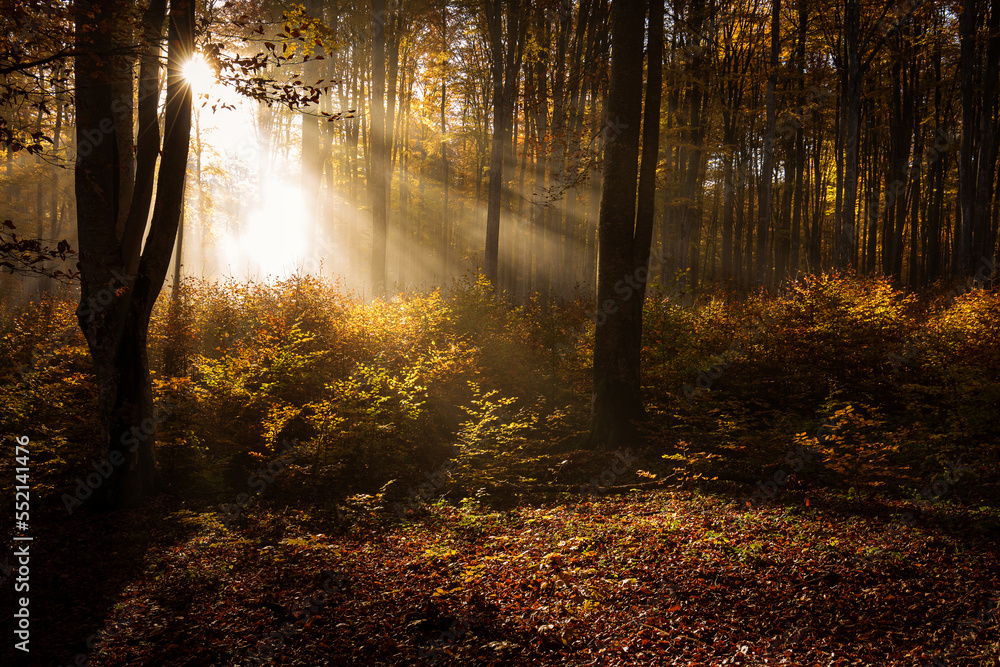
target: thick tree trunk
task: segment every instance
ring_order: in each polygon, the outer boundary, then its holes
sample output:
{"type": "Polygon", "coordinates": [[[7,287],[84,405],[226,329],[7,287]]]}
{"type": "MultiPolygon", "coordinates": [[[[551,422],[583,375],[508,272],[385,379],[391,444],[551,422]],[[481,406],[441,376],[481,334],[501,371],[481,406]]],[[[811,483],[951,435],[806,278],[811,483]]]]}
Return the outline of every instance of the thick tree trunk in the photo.
{"type": "MultiPolygon", "coordinates": [[[[112,95],[131,75],[130,68],[109,68],[98,54],[110,47],[125,8],[117,4],[82,0],[77,13],[76,114],[79,147],[76,174],[81,276],[81,301],[76,313],[95,365],[99,394],[99,417],[106,458],[107,479],[94,492],[106,506],[130,506],[157,489],[155,431],[158,416],[154,414],[146,349],[149,316],[165,280],[181,212],[191,123],[191,91],[181,74],[181,64],[193,53],[194,3],[190,0],[173,0],[170,11],[167,68],[167,99],[164,111],[164,144],[148,139],[155,130],[144,123],[156,118],[157,95],[139,86],[140,141],[136,150],[137,180],[123,230],[117,212],[122,193],[116,138],[104,136],[108,118],[113,118],[120,100],[112,95]],[[155,164],[157,153],[161,153],[155,205],[146,236],[146,216],[150,204],[149,195],[138,196],[151,161],[155,164]]],[[[146,16],[147,34],[157,32],[163,24],[163,3],[154,2],[146,16]]],[[[139,81],[157,81],[158,68],[152,58],[144,58],[139,81]]]]}
{"type": "Polygon", "coordinates": [[[598,306],[594,344],[592,418],[589,444],[594,447],[619,447],[630,443],[634,436],[633,421],[644,417],[640,389],[640,371],[633,351],[635,329],[629,318],[631,307],[623,302],[627,293],[631,299],[637,296],[625,280],[634,278],[634,230],[636,222],[636,195],[642,98],[644,12],[640,2],[616,0],[611,5],[611,36],[612,44],[610,86],[606,119],[611,136],[605,147],[604,180],[600,210],[597,302],[598,306]]]}

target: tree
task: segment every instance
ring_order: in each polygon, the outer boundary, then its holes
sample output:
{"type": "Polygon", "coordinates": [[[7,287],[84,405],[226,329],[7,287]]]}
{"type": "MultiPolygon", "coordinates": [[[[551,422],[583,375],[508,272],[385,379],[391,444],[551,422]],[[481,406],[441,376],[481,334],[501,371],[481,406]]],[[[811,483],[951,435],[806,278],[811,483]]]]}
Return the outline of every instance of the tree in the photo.
{"type": "Polygon", "coordinates": [[[722,31],[722,51],[717,69],[719,73],[717,95],[722,102],[723,150],[723,213],[721,272],[724,280],[740,276],[741,260],[742,220],[738,213],[742,213],[742,206],[738,205],[737,190],[742,194],[742,188],[737,188],[737,156],[739,145],[740,118],[747,87],[748,70],[755,59],[758,39],[754,39],[754,31],[758,29],[759,22],[749,20],[754,16],[747,11],[740,16],[729,18],[722,31]]]}
{"type": "Polygon", "coordinates": [[[997,95],[996,72],[1000,64],[1000,2],[992,1],[987,12],[978,0],[963,0],[960,20],[960,54],[962,135],[959,162],[959,192],[960,214],[955,232],[954,252],[956,274],[971,275],[977,270],[977,257],[992,257],[995,243],[989,228],[989,208],[996,168],[997,150],[995,134],[997,109],[997,95]],[[986,47],[977,49],[977,37],[981,35],[978,24],[986,23],[986,47]]]}
{"type": "Polygon", "coordinates": [[[642,180],[638,180],[640,132],[642,108],[644,10],[641,4],[624,0],[612,2],[610,28],[612,45],[606,131],[609,135],[605,149],[604,174],[598,231],[598,273],[597,296],[598,311],[594,346],[592,416],[589,443],[595,447],[618,447],[629,443],[634,435],[633,421],[641,419],[645,414],[641,394],[641,337],[642,309],[652,232],[654,181],[658,153],[662,47],[663,0],[650,0],[649,60],[643,145],[642,180]]]}
{"type": "Polygon", "coordinates": [[[764,138],[764,151],[759,190],[759,208],[757,256],[757,268],[756,279],[759,284],[763,284],[766,280],[768,264],[768,237],[771,224],[771,195],[773,175],[775,133],[776,127],[776,105],[775,94],[780,48],[780,0],[772,0],[771,39],[771,47],[769,68],[767,80],[766,107],[766,126],[764,138]]]}
{"type": "Polygon", "coordinates": [[[194,52],[194,0],[171,0],[168,21],[164,137],[160,142],[157,115],[160,70],[159,53],[167,0],[152,0],[143,16],[145,35],[138,82],[138,140],[133,157],[129,140],[123,152],[115,120],[130,108],[134,86],[131,58],[106,56],[128,38],[130,3],[123,1],[80,0],[77,4],[75,70],[77,85],[75,104],[79,147],[75,180],[80,251],[81,299],[76,315],[89,347],[98,380],[100,433],[113,471],[99,493],[107,505],[127,507],[158,488],[154,448],[155,420],[146,344],[151,311],[165,280],[181,213],[191,122],[191,88],[182,76],[182,66],[194,52]],[[135,163],[133,182],[123,182],[124,164],[135,163]],[[154,202],[152,185],[159,161],[154,202]]]}
{"type": "Polygon", "coordinates": [[[387,148],[384,95],[385,91],[386,37],[386,17],[385,0],[372,0],[372,76],[371,99],[371,139],[372,173],[370,189],[372,198],[373,230],[371,272],[373,295],[382,297],[385,293],[387,228],[388,212],[388,152],[387,148]]]}
{"type": "Polygon", "coordinates": [[[500,229],[501,197],[503,190],[505,146],[510,140],[518,75],[523,55],[528,18],[526,8],[522,0],[485,0],[485,17],[490,48],[493,108],[493,133],[490,158],[487,218],[484,263],[484,274],[494,287],[498,286],[499,234],[500,229]]]}
{"type": "Polygon", "coordinates": [[[451,227],[448,223],[449,193],[449,171],[446,112],[447,106],[448,41],[448,18],[447,3],[441,9],[441,63],[440,126],[440,143],[443,193],[442,202],[441,257],[442,272],[447,273],[450,261],[450,237],[451,227]]]}
{"type": "MultiPolygon", "coordinates": [[[[321,106],[317,103],[306,107],[301,116],[301,177],[306,213],[311,219],[310,224],[312,239],[311,247],[316,248],[317,236],[320,232],[320,189],[325,158],[321,146],[321,124],[319,115],[314,112],[321,106]]],[[[310,49],[314,57],[303,64],[303,76],[310,82],[317,82],[321,77],[321,67],[324,63],[318,57],[324,57],[325,50],[320,32],[313,27],[314,35],[310,49]]],[[[309,17],[318,23],[322,18],[322,3],[318,0],[306,0],[304,7],[309,17]]],[[[307,270],[313,271],[318,270],[318,258],[310,256],[306,263],[307,270]]]]}

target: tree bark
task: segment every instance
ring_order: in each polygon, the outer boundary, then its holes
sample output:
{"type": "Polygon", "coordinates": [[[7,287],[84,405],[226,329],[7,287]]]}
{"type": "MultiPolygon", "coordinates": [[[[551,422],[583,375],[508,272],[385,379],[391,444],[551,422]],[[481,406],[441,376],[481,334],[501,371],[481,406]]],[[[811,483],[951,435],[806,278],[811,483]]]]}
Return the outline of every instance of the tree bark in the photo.
{"type": "Polygon", "coordinates": [[[440,116],[441,136],[440,148],[441,154],[443,194],[442,207],[442,246],[441,253],[442,271],[445,277],[449,276],[450,250],[450,235],[448,210],[449,204],[449,166],[446,135],[447,131],[446,114],[447,88],[447,76],[448,20],[447,7],[443,7],[441,12],[442,44],[440,116]]]}
{"type": "Polygon", "coordinates": [[[644,11],[640,3],[623,0],[613,0],[610,25],[612,45],[606,131],[609,135],[605,150],[604,179],[600,210],[597,302],[598,306],[594,346],[592,416],[589,443],[593,447],[618,447],[630,443],[635,435],[633,421],[645,416],[640,391],[640,370],[636,362],[634,329],[629,316],[633,311],[629,304],[622,308],[624,302],[637,296],[625,281],[634,277],[636,202],[642,96],[644,11]]]}
{"type": "Polygon", "coordinates": [[[860,48],[859,0],[846,0],[844,7],[844,37],[846,66],[843,77],[844,85],[845,123],[844,156],[843,200],[840,216],[837,243],[836,267],[841,268],[854,267],[856,258],[855,239],[855,229],[858,186],[858,173],[861,109],[861,82],[862,72],[860,48]]]}
{"type": "Polygon", "coordinates": [[[994,179],[996,174],[997,148],[996,134],[997,128],[997,87],[996,73],[1000,67],[1000,0],[992,0],[986,24],[987,43],[985,63],[981,71],[987,74],[982,77],[980,120],[977,136],[976,182],[973,209],[971,237],[972,264],[978,268],[980,258],[993,258],[995,252],[993,236],[990,230],[990,212],[994,191],[994,179]]]}
{"type": "Polygon", "coordinates": [[[372,248],[371,273],[372,297],[385,296],[385,271],[386,233],[388,229],[389,205],[386,183],[387,167],[385,120],[385,29],[386,19],[385,0],[372,0],[372,75],[371,98],[371,181],[369,185],[372,201],[372,248]]]}
{"type": "Polygon", "coordinates": [[[972,265],[972,233],[975,198],[975,183],[976,177],[974,161],[975,135],[972,128],[976,125],[976,106],[980,95],[974,88],[974,77],[977,0],[964,0],[959,21],[960,45],[960,64],[962,115],[962,134],[959,161],[959,192],[960,214],[956,227],[954,246],[954,269],[960,275],[965,275],[970,272],[972,265]]]}
{"type": "Polygon", "coordinates": [[[772,0],[771,37],[771,51],[766,94],[766,123],[764,141],[763,163],[760,177],[758,217],[757,262],[756,283],[763,285],[766,280],[769,266],[768,247],[768,240],[771,218],[771,194],[773,178],[774,149],[776,121],[776,103],[775,94],[780,48],[780,0],[772,0]]]}
{"type": "Polygon", "coordinates": [[[485,251],[484,256],[484,274],[496,290],[499,286],[498,273],[500,219],[502,200],[505,145],[509,142],[516,91],[517,75],[522,60],[527,19],[522,0],[487,0],[485,10],[490,48],[493,83],[493,133],[490,160],[485,251]],[[504,35],[504,15],[506,15],[506,35],[504,35]]]}
{"type": "MultiPolygon", "coordinates": [[[[321,149],[320,128],[320,118],[316,115],[320,108],[320,104],[306,104],[301,115],[301,178],[303,199],[310,239],[307,255],[304,259],[305,272],[317,271],[319,259],[315,253],[319,246],[318,239],[321,227],[320,202],[321,177],[323,168],[323,155],[321,149]]],[[[315,85],[320,78],[320,60],[310,60],[303,65],[303,77],[308,85],[315,85]]],[[[312,16],[322,21],[322,6],[319,0],[306,0],[305,5],[306,11],[312,16]]],[[[314,46],[316,52],[309,55],[324,55],[324,49],[320,46],[314,46]]]]}
{"type": "MultiPolygon", "coordinates": [[[[795,157],[794,194],[791,228],[789,267],[789,275],[794,278],[798,275],[800,262],[801,232],[803,216],[803,202],[805,191],[804,176],[806,169],[805,130],[803,123],[799,122],[796,129],[794,153],[795,157]]],[[[808,23],[808,0],[799,0],[798,17],[799,21],[796,58],[798,70],[798,79],[797,84],[801,113],[805,115],[805,87],[806,65],[805,57],[808,23]]]]}
{"type": "MultiPolygon", "coordinates": [[[[131,68],[109,68],[98,54],[109,48],[125,14],[122,4],[81,0],[76,16],[76,113],[79,150],[75,177],[81,274],[81,299],[76,315],[89,347],[97,378],[100,427],[110,474],[95,493],[105,507],[132,506],[159,488],[155,456],[155,428],[158,417],[154,412],[146,346],[150,314],[166,277],[181,212],[191,123],[191,92],[181,73],[181,65],[193,54],[194,8],[193,0],[173,0],[169,14],[167,70],[167,98],[163,112],[165,132],[162,146],[149,139],[153,130],[147,122],[156,118],[157,94],[139,87],[140,142],[137,148],[137,186],[141,169],[160,154],[156,197],[147,233],[145,211],[149,210],[151,195],[134,188],[124,229],[119,228],[118,208],[122,191],[116,137],[106,137],[119,104],[126,103],[112,93],[131,77],[131,68]]],[[[163,3],[153,2],[146,16],[147,35],[160,34],[163,3]]],[[[158,66],[145,57],[140,70],[140,82],[157,81],[158,66]]]]}

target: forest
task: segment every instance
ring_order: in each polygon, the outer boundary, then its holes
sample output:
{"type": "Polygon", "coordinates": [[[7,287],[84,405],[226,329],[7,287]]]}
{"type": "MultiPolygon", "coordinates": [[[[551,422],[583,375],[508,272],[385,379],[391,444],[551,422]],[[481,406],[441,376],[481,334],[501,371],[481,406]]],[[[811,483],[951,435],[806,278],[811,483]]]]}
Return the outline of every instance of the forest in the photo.
{"type": "Polygon", "coordinates": [[[1000,666],[1000,295],[996,273],[1000,226],[1000,0],[99,0],[0,0],[0,491],[7,514],[0,560],[4,665],[195,665],[1000,666]]]}

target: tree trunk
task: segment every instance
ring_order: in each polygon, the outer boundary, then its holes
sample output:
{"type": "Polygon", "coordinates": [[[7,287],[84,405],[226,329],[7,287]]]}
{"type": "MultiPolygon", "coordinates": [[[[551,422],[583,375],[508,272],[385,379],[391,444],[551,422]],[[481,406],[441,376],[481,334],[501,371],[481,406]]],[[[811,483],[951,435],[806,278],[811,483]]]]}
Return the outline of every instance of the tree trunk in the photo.
{"type": "Polygon", "coordinates": [[[730,118],[724,117],[724,136],[723,173],[723,205],[722,243],[721,274],[723,281],[731,279],[733,275],[733,231],[735,214],[734,207],[734,198],[735,192],[733,158],[734,143],[730,143],[736,133],[729,131],[730,118]]]}
{"type": "MultiPolygon", "coordinates": [[[[805,192],[804,177],[806,169],[805,134],[804,125],[800,122],[796,128],[794,154],[795,171],[794,178],[794,198],[792,215],[789,266],[789,275],[793,278],[798,275],[800,262],[801,232],[803,215],[803,200],[805,192]]],[[[806,100],[804,94],[806,70],[805,54],[808,23],[808,0],[800,0],[798,7],[798,17],[799,21],[796,57],[799,77],[797,83],[798,93],[803,115],[804,117],[806,100]]]]}
{"type": "Polygon", "coordinates": [[[633,421],[644,417],[640,389],[640,372],[633,349],[635,328],[628,315],[633,312],[629,304],[622,308],[626,293],[631,299],[637,296],[624,281],[634,277],[634,230],[636,222],[636,200],[642,96],[644,11],[640,2],[613,0],[610,24],[612,47],[606,130],[610,136],[605,148],[604,180],[600,210],[598,272],[597,315],[594,346],[592,415],[589,444],[593,447],[618,447],[630,444],[634,436],[633,421]]]}
{"type": "Polygon", "coordinates": [[[780,48],[780,0],[772,0],[771,39],[771,51],[766,94],[766,123],[764,139],[764,152],[759,191],[757,257],[757,283],[762,285],[766,282],[768,267],[768,240],[771,217],[771,194],[773,178],[774,147],[776,120],[776,103],[775,94],[780,48]]]}
{"type": "Polygon", "coordinates": [[[447,130],[446,117],[447,83],[447,49],[448,45],[447,32],[448,24],[447,7],[442,9],[441,19],[442,23],[442,43],[441,84],[440,113],[441,139],[440,148],[441,152],[443,192],[442,209],[442,247],[441,252],[442,272],[446,279],[450,276],[449,265],[450,259],[449,216],[448,212],[449,202],[449,164],[448,160],[446,134],[447,130]]]}
{"type": "Polygon", "coordinates": [[[989,37],[987,41],[985,63],[981,70],[988,74],[982,77],[980,120],[977,136],[976,183],[972,217],[971,246],[973,269],[979,266],[982,258],[993,258],[995,250],[990,226],[990,207],[993,197],[997,155],[996,131],[997,127],[997,87],[996,74],[1000,66],[1000,0],[992,0],[987,20],[986,33],[989,37]]]}
{"type": "Polygon", "coordinates": [[[517,77],[523,54],[526,22],[525,9],[520,0],[487,0],[485,9],[490,47],[493,82],[493,132],[490,161],[486,234],[484,261],[484,274],[494,288],[498,288],[499,237],[505,144],[509,142],[514,107],[517,77]],[[505,25],[507,29],[505,53],[502,30],[505,25]]]}
{"type": "MultiPolygon", "coordinates": [[[[191,122],[191,92],[181,73],[181,64],[193,54],[194,4],[192,0],[173,0],[170,10],[167,65],[167,96],[163,114],[165,134],[161,149],[155,128],[158,88],[149,86],[158,79],[157,42],[153,39],[141,62],[139,98],[140,141],[136,148],[137,176],[124,229],[120,229],[117,208],[122,194],[117,138],[103,136],[108,118],[114,118],[119,100],[112,92],[132,76],[130,67],[110,68],[100,55],[115,43],[114,31],[125,27],[117,21],[128,14],[120,3],[80,0],[76,17],[76,116],[79,147],[76,178],[82,297],[76,314],[94,362],[99,393],[99,417],[109,474],[94,492],[104,506],[131,506],[158,488],[154,443],[157,417],[154,413],[146,347],[150,313],[165,280],[181,213],[191,122]],[[151,181],[158,152],[160,165],[152,218],[146,232],[151,190],[139,191],[148,176],[151,181]]],[[[164,2],[154,0],[144,18],[148,35],[158,36],[163,24],[164,2]]]]}
{"type": "MultiPolygon", "coordinates": [[[[301,115],[301,178],[303,199],[310,239],[304,265],[306,273],[318,270],[319,258],[314,254],[319,246],[318,239],[321,223],[319,207],[323,158],[320,139],[320,120],[317,114],[320,105],[306,104],[301,115]]],[[[320,78],[320,60],[310,60],[303,65],[303,76],[307,84],[315,86],[320,78]]],[[[319,0],[306,0],[305,7],[310,15],[322,18],[322,7],[319,0]]],[[[315,55],[322,55],[323,49],[317,46],[315,55]]]]}
{"type": "Polygon", "coordinates": [[[856,258],[855,239],[856,206],[858,189],[859,141],[861,110],[861,83],[862,71],[860,58],[859,29],[859,0],[846,0],[844,7],[844,35],[846,67],[844,77],[845,88],[844,92],[845,114],[843,202],[840,214],[837,246],[836,267],[841,268],[854,267],[856,258]]]}
{"type": "Polygon", "coordinates": [[[780,187],[778,195],[779,207],[773,240],[774,248],[774,280],[776,284],[785,278],[787,274],[790,255],[790,225],[792,192],[794,185],[794,173],[796,169],[793,162],[794,154],[786,145],[784,160],[784,179],[780,187]]]}
{"type": "Polygon", "coordinates": [[[387,166],[385,111],[386,33],[385,29],[386,19],[385,0],[372,0],[372,74],[371,97],[371,176],[370,189],[372,200],[373,224],[371,266],[371,283],[374,297],[385,296],[386,264],[386,249],[388,218],[387,166]]]}
{"type": "Polygon", "coordinates": [[[539,51],[534,68],[534,112],[536,132],[536,157],[532,220],[534,230],[540,240],[535,249],[535,265],[536,269],[535,290],[539,295],[541,305],[546,307],[550,295],[552,271],[552,229],[550,225],[550,192],[545,185],[552,189],[556,184],[555,179],[550,177],[550,164],[555,161],[551,148],[552,127],[549,111],[548,50],[551,39],[550,28],[540,13],[535,16],[535,38],[539,51]]]}
{"type": "Polygon", "coordinates": [[[827,207],[826,190],[827,180],[822,165],[822,139],[823,135],[821,131],[817,131],[812,155],[814,180],[812,221],[809,236],[809,260],[808,265],[811,272],[818,273],[822,271],[822,232],[823,212],[827,207]]]}
{"type": "MultiPolygon", "coordinates": [[[[917,93],[917,98],[912,108],[913,114],[910,125],[913,135],[913,166],[910,174],[912,186],[912,194],[910,200],[910,252],[908,266],[907,280],[909,287],[913,290],[917,290],[920,285],[919,259],[926,253],[926,247],[921,248],[921,242],[924,236],[920,219],[922,187],[922,169],[924,133],[920,121],[924,113],[923,94],[917,93]]],[[[919,90],[919,68],[913,67],[913,90],[919,90]]]]}
{"type": "MultiPolygon", "coordinates": [[[[659,159],[659,149],[662,87],[664,0],[650,0],[649,5],[646,96],[644,102],[642,145],[642,157],[639,174],[637,207],[632,260],[635,297],[626,300],[628,320],[634,331],[629,351],[634,357],[631,363],[639,370],[641,359],[643,309],[649,275],[649,260],[652,242],[655,212],[656,176],[659,159]]],[[[626,280],[629,286],[634,285],[626,280]]]]}

